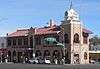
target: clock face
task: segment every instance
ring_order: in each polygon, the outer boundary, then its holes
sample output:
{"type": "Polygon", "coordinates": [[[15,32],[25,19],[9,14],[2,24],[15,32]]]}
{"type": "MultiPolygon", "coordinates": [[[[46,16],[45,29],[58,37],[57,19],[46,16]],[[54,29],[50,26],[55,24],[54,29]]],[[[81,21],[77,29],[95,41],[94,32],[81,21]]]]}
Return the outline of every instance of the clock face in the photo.
{"type": "Polygon", "coordinates": [[[65,16],[69,15],[68,14],[67,10],[65,13],[65,16]]]}

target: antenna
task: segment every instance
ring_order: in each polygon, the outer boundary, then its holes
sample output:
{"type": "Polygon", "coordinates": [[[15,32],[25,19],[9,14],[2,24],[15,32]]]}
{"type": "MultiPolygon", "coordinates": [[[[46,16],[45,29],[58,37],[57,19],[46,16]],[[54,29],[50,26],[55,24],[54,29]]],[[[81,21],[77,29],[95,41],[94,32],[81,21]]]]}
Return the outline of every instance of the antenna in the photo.
{"type": "Polygon", "coordinates": [[[68,9],[72,9],[73,5],[72,0],[70,0],[70,8],[68,9]]]}

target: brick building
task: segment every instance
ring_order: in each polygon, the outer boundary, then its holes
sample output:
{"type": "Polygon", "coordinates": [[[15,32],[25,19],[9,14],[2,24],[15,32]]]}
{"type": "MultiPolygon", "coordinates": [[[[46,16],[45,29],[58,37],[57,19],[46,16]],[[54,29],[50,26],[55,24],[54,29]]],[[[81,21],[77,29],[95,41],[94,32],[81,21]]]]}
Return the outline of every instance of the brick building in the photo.
{"type": "Polygon", "coordinates": [[[33,36],[31,35],[29,35],[29,31],[34,30],[32,28],[30,29],[26,29],[18,30],[15,32],[9,35],[7,35],[7,41],[8,55],[8,61],[14,61],[15,58],[17,61],[17,62],[21,62],[21,59],[24,59],[25,56],[26,57],[32,58],[33,48],[33,36]],[[23,57],[23,56],[24,56],[24,57],[23,57]]]}
{"type": "Polygon", "coordinates": [[[29,59],[33,57],[33,53],[35,53],[35,57],[38,58],[49,58],[52,62],[55,59],[60,59],[60,60],[64,58],[65,58],[65,62],[67,63],[76,64],[85,64],[89,63],[89,34],[91,34],[91,31],[88,30],[84,28],[83,27],[79,18],[79,14],[73,9],[69,9],[69,10],[65,12],[64,19],[61,23],[61,25],[57,26],[53,20],[50,20],[49,25],[49,26],[41,28],[32,28],[32,27],[29,29],[25,29],[17,30],[16,32],[12,33],[7,36],[7,41],[8,53],[9,61],[13,61],[15,57],[17,60],[17,62],[21,62],[21,59],[25,59],[25,57],[28,57],[29,59]],[[45,40],[43,40],[49,37],[50,38],[56,38],[53,44],[49,44],[49,42],[45,43],[45,40]],[[56,44],[55,41],[59,42],[60,43],[64,44],[64,47],[57,46],[57,42],[56,44]]]}

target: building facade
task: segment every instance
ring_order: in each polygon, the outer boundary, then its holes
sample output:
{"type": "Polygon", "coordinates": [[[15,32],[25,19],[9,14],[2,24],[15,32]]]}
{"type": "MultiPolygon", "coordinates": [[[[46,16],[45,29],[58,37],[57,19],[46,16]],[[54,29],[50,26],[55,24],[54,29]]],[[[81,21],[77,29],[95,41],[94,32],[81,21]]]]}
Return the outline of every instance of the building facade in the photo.
{"type": "Polygon", "coordinates": [[[0,62],[3,63],[1,62],[6,62],[7,56],[7,44],[6,37],[0,37],[0,62]]]}
{"type": "Polygon", "coordinates": [[[69,10],[65,12],[64,19],[61,23],[61,25],[57,26],[53,20],[50,20],[49,25],[49,26],[41,28],[34,28],[18,30],[17,31],[13,33],[8,35],[7,37],[7,41],[8,53],[9,61],[13,61],[16,58],[17,63],[23,61],[21,60],[27,57],[28,59],[33,58],[34,54],[37,59],[42,59],[46,58],[50,59],[52,63],[56,60],[55,59],[59,61],[60,62],[63,58],[65,61],[65,63],[76,64],[88,64],[89,62],[89,34],[92,32],[88,30],[84,28],[83,28],[82,24],[79,18],[79,14],[73,9],[69,9],[69,10]],[[45,41],[46,38],[50,38],[51,42],[45,41]],[[61,47],[57,44],[62,44],[60,43],[64,44],[64,47],[61,47]],[[56,39],[51,39],[51,38],[55,38],[56,39]]]}

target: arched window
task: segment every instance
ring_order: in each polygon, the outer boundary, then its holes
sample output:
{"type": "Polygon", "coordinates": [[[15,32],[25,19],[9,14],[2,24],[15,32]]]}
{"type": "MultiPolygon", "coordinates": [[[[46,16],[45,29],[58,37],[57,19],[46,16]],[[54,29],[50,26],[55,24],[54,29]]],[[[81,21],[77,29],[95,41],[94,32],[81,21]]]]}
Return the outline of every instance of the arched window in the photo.
{"type": "Polygon", "coordinates": [[[83,31],[83,43],[86,44],[88,43],[88,35],[89,37],[88,33],[84,33],[83,31]]]}
{"type": "Polygon", "coordinates": [[[42,55],[40,51],[41,50],[37,50],[35,54],[35,57],[38,57],[42,55]]]}
{"type": "Polygon", "coordinates": [[[75,43],[79,43],[79,35],[76,33],[74,36],[74,41],[75,43]]]}
{"type": "Polygon", "coordinates": [[[56,49],[53,53],[53,57],[55,58],[59,58],[60,56],[60,52],[57,50],[56,49]]]}
{"type": "Polygon", "coordinates": [[[45,50],[44,53],[44,57],[49,56],[50,56],[50,52],[47,50],[45,50]]]}
{"type": "Polygon", "coordinates": [[[66,32],[64,35],[64,41],[65,43],[69,43],[68,34],[66,32]]]}

